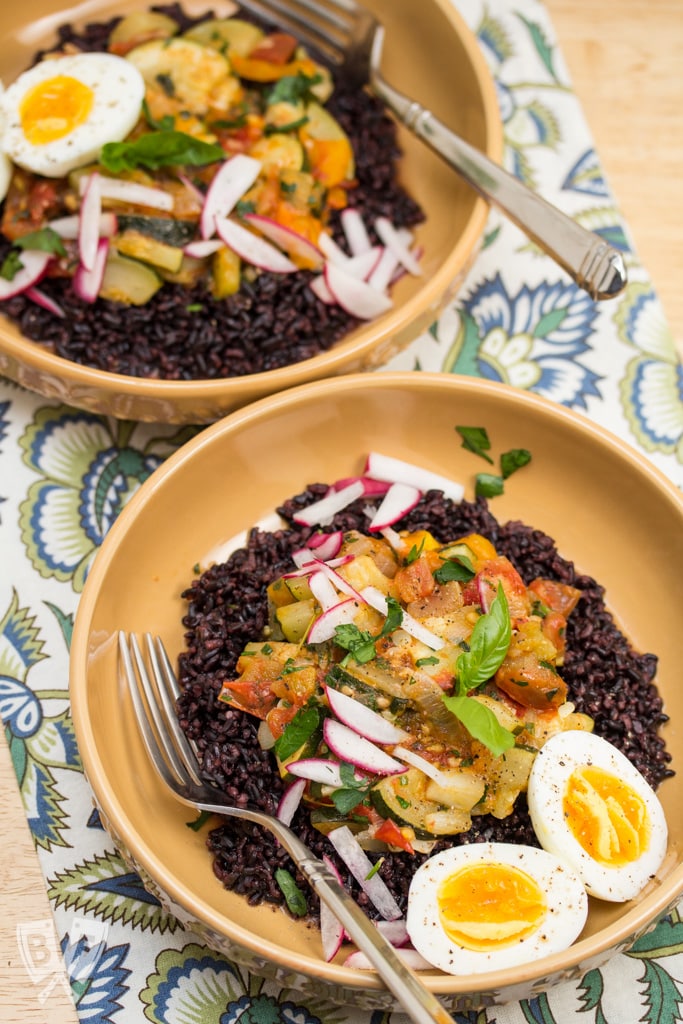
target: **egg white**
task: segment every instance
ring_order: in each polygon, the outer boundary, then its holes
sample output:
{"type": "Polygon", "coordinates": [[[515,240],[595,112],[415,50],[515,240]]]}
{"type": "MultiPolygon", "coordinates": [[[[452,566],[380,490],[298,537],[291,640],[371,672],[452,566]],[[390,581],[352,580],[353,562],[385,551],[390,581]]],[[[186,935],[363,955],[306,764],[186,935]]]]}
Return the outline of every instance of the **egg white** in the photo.
{"type": "Polygon", "coordinates": [[[569,730],[555,735],[542,747],[534,762],[529,781],[527,798],[533,827],[542,847],[565,861],[579,874],[589,894],[602,900],[613,902],[627,901],[635,897],[655,874],[664,859],[667,846],[667,825],[662,805],[652,789],[628,758],[607,741],[592,733],[569,730]],[[644,802],[650,821],[649,844],[638,859],[622,866],[609,867],[599,863],[583,848],[567,826],[563,811],[563,797],[568,780],[574,769],[590,764],[610,772],[632,788],[644,802]]]}
{"type": "Polygon", "coordinates": [[[456,975],[484,972],[518,966],[569,947],[581,932],[587,918],[587,896],[581,881],[572,869],[547,852],[533,847],[502,843],[476,843],[471,845],[451,848],[430,858],[415,873],[409,891],[407,918],[407,930],[412,943],[427,961],[445,972],[456,975]],[[440,920],[437,895],[441,882],[465,865],[483,862],[509,865],[525,872],[535,879],[545,897],[548,909],[544,920],[534,932],[510,945],[484,951],[473,950],[460,945],[447,934],[440,920]]]}
{"type": "Polygon", "coordinates": [[[123,140],[135,126],[140,114],[145,87],[142,75],[129,61],[111,54],[101,53],[83,53],[46,59],[20,75],[0,97],[0,122],[5,122],[2,146],[5,156],[24,169],[49,177],[62,177],[75,168],[96,160],[105,142],[123,140]],[[29,91],[39,84],[59,75],[72,77],[91,89],[94,95],[93,105],[85,121],[63,137],[38,145],[29,142],[22,127],[20,112],[22,101],[29,91]]]}
{"type": "MultiPolygon", "coordinates": [[[[5,119],[0,111],[0,202],[4,199],[8,191],[12,173],[12,164],[9,158],[2,150],[2,139],[4,135],[5,119]]],[[[0,100],[4,92],[4,86],[0,81],[0,100]]]]}

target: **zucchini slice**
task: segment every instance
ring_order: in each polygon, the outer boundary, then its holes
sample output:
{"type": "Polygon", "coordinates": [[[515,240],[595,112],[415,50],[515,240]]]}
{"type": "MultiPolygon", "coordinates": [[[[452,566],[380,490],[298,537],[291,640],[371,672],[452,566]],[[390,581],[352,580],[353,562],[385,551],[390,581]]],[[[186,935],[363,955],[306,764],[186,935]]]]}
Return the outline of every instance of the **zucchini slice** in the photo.
{"type": "Polygon", "coordinates": [[[449,835],[467,831],[471,826],[471,817],[469,813],[458,808],[448,807],[428,799],[426,792],[430,780],[419,769],[411,768],[402,774],[385,777],[370,790],[370,798],[374,807],[382,817],[393,819],[397,824],[412,827],[417,838],[428,839],[440,835],[449,835]]]}

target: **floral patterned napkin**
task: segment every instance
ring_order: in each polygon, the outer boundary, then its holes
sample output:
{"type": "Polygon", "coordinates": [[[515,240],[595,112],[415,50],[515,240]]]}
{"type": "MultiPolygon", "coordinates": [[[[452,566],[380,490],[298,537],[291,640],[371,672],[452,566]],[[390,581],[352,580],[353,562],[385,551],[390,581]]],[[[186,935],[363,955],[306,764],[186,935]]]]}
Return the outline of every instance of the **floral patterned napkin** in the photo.
{"type": "MultiPolygon", "coordinates": [[[[80,1021],[134,1024],[143,1019],[166,1024],[272,1024],[378,1024],[383,1015],[333,1005],[323,992],[314,999],[252,975],[214,952],[165,911],[118,856],[95,811],[82,770],[68,710],[68,654],[74,616],[89,565],[114,518],[134,490],[188,435],[188,429],[117,422],[51,402],[0,380],[0,711],[55,918],[20,925],[18,940],[28,975],[49,1015],[50,998],[60,978],[57,968],[65,958],[80,1021]]],[[[683,373],[656,294],[632,247],[606,182],[543,4],[534,0],[454,0],[479,40],[495,78],[504,121],[507,164],[523,179],[624,252],[631,284],[620,298],[598,306],[501,215],[491,213],[481,251],[459,296],[428,331],[386,367],[483,376],[531,390],[586,414],[640,450],[677,485],[683,484],[683,373]]],[[[454,1015],[454,1021],[472,1024],[622,1024],[678,1021],[683,1001],[683,921],[676,910],[631,949],[583,977],[519,1002],[454,1015]]]]}

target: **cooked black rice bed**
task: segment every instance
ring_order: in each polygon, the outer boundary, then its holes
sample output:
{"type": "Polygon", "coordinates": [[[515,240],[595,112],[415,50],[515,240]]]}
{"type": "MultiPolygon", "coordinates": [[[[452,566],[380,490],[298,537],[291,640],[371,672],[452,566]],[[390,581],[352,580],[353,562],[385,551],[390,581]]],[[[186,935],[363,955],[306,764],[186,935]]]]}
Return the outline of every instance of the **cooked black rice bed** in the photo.
{"type": "MultiPolygon", "coordinates": [[[[184,730],[199,746],[206,778],[223,789],[238,803],[251,803],[274,814],[283,786],[272,756],[259,749],[256,720],[217,701],[223,679],[234,676],[236,660],[247,642],[259,637],[267,621],[266,584],[291,567],[291,552],[304,544],[312,530],[292,524],[292,513],[324,494],[327,485],[316,484],[278,509],[291,528],[271,533],[252,531],[246,547],[233,553],[227,562],[209,568],[182,594],[189,604],[183,623],[186,628],[186,651],[180,656],[180,678],[183,690],[179,703],[179,717],[184,730]]],[[[657,730],[666,719],[654,680],[657,660],[654,654],[637,654],[619,630],[605,606],[603,589],[592,577],[577,574],[573,564],[560,555],[551,537],[518,521],[499,525],[484,499],[455,504],[438,492],[429,492],[396,528],[428,529],[442,542],[476,531],[490,538],[499,553],[508,556],[527,583],[539,575],[580,588],[583,595],[568,621],[566,658],[562,673],[577,709],[595,717],[595,731],[623,751],[654,787],[671,774],[669,755],[657,730]]],[[[227,888],[245,895],[250,903],[284,903],[273,874],[278,866],[296,872],[289,858],[266,831],[248,823],[231,822],[211,831],[208,838],[215,873],[227,888]]],[[[486,815],[475,819],[471,832],[441,841],[436,849],[469,842],[510,841],[537,845],[524,800],[520,796],[514,813],[503,822],[486,815]]],[[[425,857],[392,852],[384,859],[380,873],[404,910],[411,875],[425,857]]],[[[332,856],[359,903],[374,913],[366,898],[334,853],[330,843],[309,824],[307,809],[300,807],[293,824],[300,836],[317,854],[332,856]]],[[[366,525],[362,499],[334,518],[334,529],[362,529],[366,525]]],[[[311,911],[317,910],[317,899],[299,877],[311,911]]]]}
{"type": "MultiPolygon", "coordinates": [[[[216,379],[270,371],[311,358],[327,350],[359,323],[338,307],[322,304],[307,287],[312,274],[301,271],[293,275],[262,273],[230,299],[215,300],[203,285],[193,289],[167,284],[143,307],[130,307],[101,299],[90,305],[77,298],[69,280],[54,278],[41,281],[41,289],[60,305],[67,316],[61,320],[21,295],[2,303],[2,312],[17,324],[23,335],[42,344],[65,359],[97,369],[135,377],[175,380],[216,379]]],[[[412,227],[424,219],[422,211],[397,180],[397,163],[400,157],[394,122],[385,114],[383,106],[365,91],[347,91],[339,81],[334,94],[326,105],[348,133],[354,149],[358,186],[352,190],[350,202],[362,212],[370,229],[377,216],[385,215],[397,226],[412,227]]],[[[94,23],[78,34],[69,24],[59,29],[59,48],[67,43],[85,51],[102,50],[116,19],[107,23],[94,23]]],[[[194,23],[177,5],[154,7],[173,16],[184,29],[194,23]]],[[[344,242],[337,214],[330,227],[338,241],[344,242]]],[[[11,246],[0,234],[0,263],[11,246]]]]}

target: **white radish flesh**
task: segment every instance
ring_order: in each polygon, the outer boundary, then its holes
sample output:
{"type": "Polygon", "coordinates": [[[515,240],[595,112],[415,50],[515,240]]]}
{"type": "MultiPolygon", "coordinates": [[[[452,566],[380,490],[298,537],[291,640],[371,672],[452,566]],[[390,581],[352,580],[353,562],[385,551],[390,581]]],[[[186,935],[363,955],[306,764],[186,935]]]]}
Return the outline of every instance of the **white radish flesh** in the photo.
{"type": "Polygon", "coordinates": [[[406,483],[416,487],[424,493],[429,490],[442,490],[445,496],[457,502],[462,500],[464,493],[464,489],[462,485],[444,476],[402,460],[376,452],[370,452],[367,458],[365,474],[377,480],[393,483],[398,482],[406,483]]]}
{"type": "Polygon", "coordinates": [[[404,765],[377,746],[341,722],[328,718],[323,723],[323,734],[326,744],[332,752],[343,761],[353,764],[365,771],[380,775],[401,774],[405,771],[404,765]]]}
{"type": "Polygon", "coordinates": [[[420,490],[412,485],[403,483],[394,483],[390,487],[370,523],[368,528],[372,531],[379,531],[391,526],[402,518],[419,503],[422,495],[420,490]]]}

